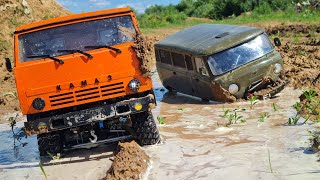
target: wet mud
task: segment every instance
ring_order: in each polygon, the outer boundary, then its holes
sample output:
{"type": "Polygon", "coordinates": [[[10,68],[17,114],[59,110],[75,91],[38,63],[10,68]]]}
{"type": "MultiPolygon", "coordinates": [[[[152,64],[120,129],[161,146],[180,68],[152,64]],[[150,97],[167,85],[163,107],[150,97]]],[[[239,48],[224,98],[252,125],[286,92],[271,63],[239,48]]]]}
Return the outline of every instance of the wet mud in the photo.
{"type": "Polygon", "coordinates": [[[140,68],[144,76],[149,77],[151,77],[153,73],[152,74],[152,69],[154,65],[155,61],[153,42],[156,41],[154,37],[149,37],[141,34],[137,34],[135,37],[136,43],[132,46],[135,51],[136,51],[138,59],[139,59],[140,63],[140,68]]]}
{"type": "Polygon", "coordinates": [[[282,42],[282,46],[278,47],[277,48],[284,60],[284,78],[291,81],[289,85],[295,88],[311,88],[319,92],[320,90],[320,71],[319,73],[320,65],[320,25],[307,25],[299,24],[297,25],[282,25],[271,27],[265,28],[268,35],[281,37],[280,38],[282,42]]]}
{"type": "Polygon", "coordinates": [[[139,32],[137,33],[133,32],[126,28],[122,27],[120,27],[121,32],[126,36],[128,37],[132,37],[135,39],[135,43],[132,47],[135,51],[139,60],[140,64],[140,68],[144,76],[149,77],[151,77],[153,73],[152,72],[152,68],[154,67],[155,61],[155,54],[153,44],[158,40],[156,37],[148,36],[144,35],[139,32]]]}
{"type": "Polygon", "coordinates": [[[130,141],[132,142],[120,143],[119,143],[118,147],[119,149],[114,158],[111,166],[107,173],[106,179],[109,180],[131,179],[133,180],[140,179],[142,176],[146,171],[148,166],[149,158],[147,155],[135,141],[130,141]]]}
{"type": "Polygon", "coordinates": [[[222,86],[217,83],[213,82],[213,91],[212,89],[214,96],[214,97],[217,101],[222,102],[235,102],[237,100],[235,96],[234,96],[225,89],[222,86]]]}
{"type": "Polygon", "coordinates": [[[310,148],[309,142],[308,129],[312,129],[316,126],[309,124],[301,125],[303,119],[299,120],[299,125],[295,126],[287,126],[288,117],[294,116],[295,110],[291,106],[298,101],[302,91],[287,87],[274,98],[263,101],[259,101],[251,111],[250,107],[250,103],[245,101],[229,104],[225,104],[212,101],[205,103],[198,98],[184,95],[179,93],[169,95],[167,91],[160,91],[162,87],[159,78],[154,76],[153,80],[157,97],[161,96],[156,109],[152,112],[156,116],[160,116],[165,117],[165,124],[159,125],[163,143],[158,145],[143,148],[151,158],[152,166],[148,178],[153,179],[260,179],[314,179],[318,177],[318,169],[319,165],[317,161],[318,157],[310,148]],[[224,113],[224,109],[228,109],[242,116],[247,121],[244,123],[239,123],[230,125],[226,127],[227,119],[222,117],[224,113]],[[265,112],[271,115],[263,122],[259,121],[260,114],[265,112]],[[270,152],[270,160],[273,172],[271,173],[268,157],[268,152],[270,152]],[[275,111],[271,105],[273,103],[277,104],[278,109],[275,111]]]}

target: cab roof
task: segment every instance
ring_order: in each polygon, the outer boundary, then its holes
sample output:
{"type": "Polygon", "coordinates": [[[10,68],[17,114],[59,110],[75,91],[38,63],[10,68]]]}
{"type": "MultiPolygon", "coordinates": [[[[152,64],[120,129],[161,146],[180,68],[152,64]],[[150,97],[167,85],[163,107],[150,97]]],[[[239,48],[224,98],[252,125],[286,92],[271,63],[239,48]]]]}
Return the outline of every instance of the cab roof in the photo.
{"type": "Polygon", "coordinates": [[[55,18],[50,19],[32,23],[23,25],[16,28],[15,34],[18,33],[26,31],[33,30],[38,28],[42,28],[48,26],[54,25],[62,23],[66,23],[72,21],[81,20],[89,18],[101,17],[102,16],[114,15],[132,12],[133,11],[129,8],[116,8],[114,9],[104,10],[92,12],[83,13],[66,16],[55,18]]]}
{"type": "Polygon", "coordinates": [[[212,55],[213,54],[224,50],[245,42],[265,32],[260,28],[244,26],[227,25],[217,24],[202,24],[200,25],[194,26],[181,31],[169,36],[168,36],[157,43],[155,45],[156,48],[162,48],[173,51],[172,50],[180,52],[185,53],[202,56],[212,55]]]}

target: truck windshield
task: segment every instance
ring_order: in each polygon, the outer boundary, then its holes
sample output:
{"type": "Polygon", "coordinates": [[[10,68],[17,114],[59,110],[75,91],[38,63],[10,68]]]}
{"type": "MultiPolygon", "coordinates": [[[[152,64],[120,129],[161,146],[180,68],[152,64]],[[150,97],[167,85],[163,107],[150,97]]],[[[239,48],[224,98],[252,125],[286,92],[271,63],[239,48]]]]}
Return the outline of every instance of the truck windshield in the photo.
{"type": "Polygon", "coordinates": [[[134,41],[134,37],[128,36],[128,31],[136,33],[132,21],[131,16],[123,16],[119,17],[97,20],[90,21],[67,25],[47,29],[25,34],[19,36],[19,58],[20,62],[23,62],[35,60],[44,55],[52,57],[62,55],[69,54],[71,53],[63,50],[70,49],[76,49],[80,51],[84,51],[91,50],[85,47],[88,46],[112,46],[123,43],[130,42],[134,41]]]}
{"type": "Polygon", "coordinates": [[[269,53],[273,50],[273,47],[266,34],[262,34],[249,41],[232,48],[226,50],[215,54],[208,57],[209,66],[214,76],[215,75],[220,75],[236,68],[261,57],[269,53]]]}

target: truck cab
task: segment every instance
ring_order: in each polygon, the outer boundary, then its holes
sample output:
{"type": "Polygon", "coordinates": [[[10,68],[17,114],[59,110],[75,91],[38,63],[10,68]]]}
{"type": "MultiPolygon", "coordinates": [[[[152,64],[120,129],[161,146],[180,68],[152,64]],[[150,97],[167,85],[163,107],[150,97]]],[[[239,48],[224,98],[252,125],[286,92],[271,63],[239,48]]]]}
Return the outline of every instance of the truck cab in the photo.
{"type": "Polygon", "coordinates": [[[28,117],[24,127],[28,135],[36,134],[38,138],[39,151],[41,155],[60,152],[64,149],[82,146],[88,144],[94,144],[121,140],[130,138],[134,138],[142,145],[154,144],[160,142],[159,132],[154,121],[151,111],[155,104],[155,99],[150,78],[143,75],[140,69],[140,62],[135,51],[132,47],[135,43],[135,36],[130,36],[123,31],[128,31],[134,34],[139,33],[138,23],[131,9],[126,8],[113,9],[79,14],[46,20],[18,27],[14,34],[14,72],[20,105],[23,114],[28,117]]]}

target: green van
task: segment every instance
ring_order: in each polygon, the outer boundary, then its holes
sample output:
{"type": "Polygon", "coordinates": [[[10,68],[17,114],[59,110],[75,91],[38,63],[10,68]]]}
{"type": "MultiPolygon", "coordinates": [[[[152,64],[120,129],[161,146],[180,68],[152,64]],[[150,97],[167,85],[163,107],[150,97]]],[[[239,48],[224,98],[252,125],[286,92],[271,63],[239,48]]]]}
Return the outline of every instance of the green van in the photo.
{"type": "MultiPolygon", "coordinates": [[[[162,82],[165,87],[170,90],[174,90],[186,94],[199,97],[205,100],[210,100],[228,102],[232,102],[239,98],[246,98],[248,95],[256,93],[260,90],[270,86],[270,91],[264,91],[264,94],[259,98],[264,98],[273,96],[284,88],[285,83],[279,83],[280,76],[283,68],[283,60],[270,41],[264,29],[253,27],[228,25],[212,24],[201,24],[181,31],[166,37],[155,44],[156,60],[157,71],[162,82]]],[[[280,39],[275,38],[275,45],[281,45],[280,39]]]]}

